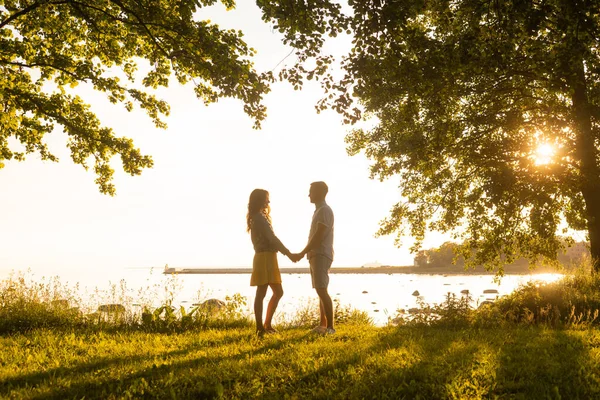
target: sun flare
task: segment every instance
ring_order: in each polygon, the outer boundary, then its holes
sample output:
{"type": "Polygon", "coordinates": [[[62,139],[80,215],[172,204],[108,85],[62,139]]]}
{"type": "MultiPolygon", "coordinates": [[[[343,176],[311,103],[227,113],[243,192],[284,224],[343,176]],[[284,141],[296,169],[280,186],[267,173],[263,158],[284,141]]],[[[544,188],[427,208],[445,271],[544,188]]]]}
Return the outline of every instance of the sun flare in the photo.
{"type": "Polygon", "coordinates": [[[545,165],[550,163],[555,153],[555,148],[550,144],[546,143],[542,143],[536,148],[535,153],[533,157],[535,165],[545,165]]]}

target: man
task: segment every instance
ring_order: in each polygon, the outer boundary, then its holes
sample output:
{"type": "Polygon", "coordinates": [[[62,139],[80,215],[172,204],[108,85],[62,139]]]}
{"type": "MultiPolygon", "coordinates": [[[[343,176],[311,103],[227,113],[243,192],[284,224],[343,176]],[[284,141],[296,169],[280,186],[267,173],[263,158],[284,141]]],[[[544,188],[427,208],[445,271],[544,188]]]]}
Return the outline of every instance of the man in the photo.
{"type": "Polygon", "coordinates": [[[333,248],[334,226],[334,215],[331,209],[326,203],[325,198],[328,192],[328,186],[323,182],[319,181],[311,184],[309,192],[309,198],[311,203],[315,204],[315,210],[312,219],[308,243],[302,252],[292,256],[292,261],[297,261],[307,255],[309,262],[313,288],[316,290],[320,300],[320,325],[313,329],[314,332],[325,334],[335,334],[333,312],[333,303],[328,291],[329,277],[328,273],[332,263],[334,254],[333,248]]]}

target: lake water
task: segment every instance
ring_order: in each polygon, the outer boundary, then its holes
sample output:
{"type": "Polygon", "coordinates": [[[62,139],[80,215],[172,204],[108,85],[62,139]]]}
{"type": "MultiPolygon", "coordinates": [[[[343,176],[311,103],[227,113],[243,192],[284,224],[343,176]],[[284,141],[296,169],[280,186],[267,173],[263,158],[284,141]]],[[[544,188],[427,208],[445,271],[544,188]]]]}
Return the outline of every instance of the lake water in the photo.
{"type": "MultiPolygon", "coordinates": [[[[425,303],[441,303],[448,292],[461,296],[461,290],[468,289],[476,305],[482,301],[495,298],[496,294],[483,294],[485,289],[497,289],[500,296],[510,293],[522,283],[534,280],[550,282],[559,279],[562,275],[558,274],[506,275],[496,283],[492,275],[447,275],[395,274],[330,274],[329,294],[343,305],[366,311],[379,326],[387,323],[389,316],[394,316],[397,309],[407,309],[417,307],[417,297],[412,294],[417,290],[425,303]]],[[[255,289],[249,286],[250,274],[195,274],[165,275],[158,269],[126,269],[121,271],[93,274],[71,274],[59,277],[60,281],[70,287],[79,284],[77,291],[87,304],[93,305],[104,302],[127,302],[135,307],[139,304],[158,305],[167,298],[174,298],[174,304],[190,307],[195,303],[211,298],[224,300],[226,296],[238,293],[247,298],[249,315],[254,299],[255,289]]],[[[297,308],[312,304],[316,305],[317,296],[311,285],[310,274],[282,274],[284,294],[278,309],[279,318],[293,315],[297,308]]],[[[30,278],[38,282],[42,277],[35,272],[30,278]]]]}

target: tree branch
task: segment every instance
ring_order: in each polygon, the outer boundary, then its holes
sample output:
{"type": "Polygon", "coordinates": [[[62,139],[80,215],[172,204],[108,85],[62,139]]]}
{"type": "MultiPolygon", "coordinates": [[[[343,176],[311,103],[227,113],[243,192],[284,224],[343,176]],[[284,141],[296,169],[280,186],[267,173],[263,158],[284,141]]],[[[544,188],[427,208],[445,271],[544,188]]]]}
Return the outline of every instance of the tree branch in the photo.
{"type": "Polygon", "coordinates": [[[80,81],[85,81],[89,78],[85,77],[81,77],[74,73],[62,68],[56,66],[51,64],[41,63],[34,63],[30,64],[18,62],[2,60],[0,58],[0,63],[18,66],[27,68],[46,67],[52,68],[62,72],[80,81]]]}
{"type": "Polygon", "coordinates": [[[115,4],[119,7],[124,11],[134,16],[138,21],[150,38],[154,42],[157,47],[166,57],[170,59],[170,53],[164,49],[158,39],[150,30],[147,23],[133,11],[125,7],[120,1],[116,0],[109,0],[115,4]]]}
{"type": "MultiPolygon", "coordinates": [[[[160,28],[164,30],[163,35],[164,35],[174,42],[177,40],[166,32],[172,32],[178,35],[182,34],[172,27],[164,24],[153,22],[145,22],[135,14],[128,9],[122,8],[121,9],[132,14],[139,22],[135,22],[129,19],[120,18],[119,16],[114,15],[107,11],[89,4],[85,4],[81,2],[72,0],[68,2],[75,10],[81,14],[83,18],[99,32],[102,33],[102,30],[98,27],[89,14],[84,12],[83,8],[88,8],[103,14],[112,19],[127,25],[136,26],[142,26],[144,29],[160,50],[170,58],[172,56],[163,48],[162,48],[158,42],[158,38],[149,31],[149,26],[160,28]]],[[[115,2],[120,7],[122,6],[115,2]]]]}
{"type": "Polygon", "coordinates": [[[6,19],[0,22],[0,29],[4,27],[19,17],[43,5],[48,4],[62,4],[69,3],[69,0],[63,0],[65,1],[47,2],[36,2],[10,16],[6,19]]]}
{"type": "Polygon", "coordinates": [[[13,14],[6,19],[4,21],[0,22],[0,29],[7,25],[14,20],[23,15],[37,8],[43,4],[40,3],[34,3],[29,6],[13,14]]]}

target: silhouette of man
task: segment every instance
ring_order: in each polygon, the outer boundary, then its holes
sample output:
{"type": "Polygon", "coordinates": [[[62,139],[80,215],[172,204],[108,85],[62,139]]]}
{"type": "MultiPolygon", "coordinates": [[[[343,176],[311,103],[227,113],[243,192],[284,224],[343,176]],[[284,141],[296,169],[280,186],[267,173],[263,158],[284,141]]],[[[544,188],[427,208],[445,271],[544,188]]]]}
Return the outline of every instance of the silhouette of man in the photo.
{"type": "Polygon", "coordinates": [[[333,248],[334,228],[334,215],[332,210],[326,203],[325,198],[328,192],[328,188],[324,181],[310,183],[309,198],[311,203],[315,204],[315,210],[312,219],[308,242],[303,251],[290,257],[292,261],[302,259],[306,254],[309,261],[313,288],[316,290],[320,300],[320,325],[314,328],[312,331],[323,334],[331,334],[335,333],[334,324],[332,299],[328,293],[329,275],[329,270],[333,260],[334,252],[333,248]]]}

